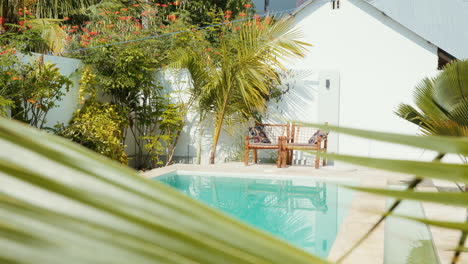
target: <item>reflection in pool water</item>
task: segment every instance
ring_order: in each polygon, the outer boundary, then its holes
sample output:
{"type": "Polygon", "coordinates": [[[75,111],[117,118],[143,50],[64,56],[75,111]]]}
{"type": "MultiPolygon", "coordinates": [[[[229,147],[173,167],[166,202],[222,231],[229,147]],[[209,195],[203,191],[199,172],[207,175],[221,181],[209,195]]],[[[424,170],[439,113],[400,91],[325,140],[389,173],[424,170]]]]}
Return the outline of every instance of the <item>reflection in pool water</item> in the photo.
{"type": "Polygon", "coordinates": [[[165,183],[196,199],[221,210],[234,217],[272,234],[321,257],[327,257],[344,216],[345,210],[351,199],[351,191],[336,186],[336,185],[321,181],[307,180],[281,180],[203,176],[179,175],[173,173],[161,176],[156,179],[165,183]]]}

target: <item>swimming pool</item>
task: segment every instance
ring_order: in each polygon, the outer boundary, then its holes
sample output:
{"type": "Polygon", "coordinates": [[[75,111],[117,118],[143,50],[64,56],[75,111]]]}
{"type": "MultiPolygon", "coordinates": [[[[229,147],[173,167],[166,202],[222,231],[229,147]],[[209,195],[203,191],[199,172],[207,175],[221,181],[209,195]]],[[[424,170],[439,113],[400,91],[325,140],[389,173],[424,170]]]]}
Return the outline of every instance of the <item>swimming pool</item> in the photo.
{"type": "MultiPolygon", "coordinates": [[[[309,252],[322,257],[327,257],[339,231],[339,227],[343,220],[353,195],[350,190],[337,186],[338,182],[334,182],[312,179],[269,179],[263,176],[237,177],[219,174],[215,175],[195,175],[189,172],[175,172],[156,177],[155,179],[175,188],[190,196],[245,222],[278,237],[309,252]]],[[[347,184],[355,185],[355,181],[347,184]]]]}

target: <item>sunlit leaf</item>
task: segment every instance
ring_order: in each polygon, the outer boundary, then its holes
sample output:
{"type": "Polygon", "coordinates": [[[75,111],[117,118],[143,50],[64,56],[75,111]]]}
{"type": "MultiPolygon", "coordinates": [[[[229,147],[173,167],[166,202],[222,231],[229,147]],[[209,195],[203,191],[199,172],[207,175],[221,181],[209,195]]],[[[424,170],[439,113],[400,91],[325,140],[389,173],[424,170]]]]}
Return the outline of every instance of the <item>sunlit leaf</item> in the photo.
{"type": "Polygon", "coordinates": [[[61,263],[65,260],[69,263],[302,263],[328,263],[267,234],[239,222],[168,187],[140,176],[137,172],[66,140],[6,119],[0,119],[0,226],[0,260],[4,263],[61,263]]]}

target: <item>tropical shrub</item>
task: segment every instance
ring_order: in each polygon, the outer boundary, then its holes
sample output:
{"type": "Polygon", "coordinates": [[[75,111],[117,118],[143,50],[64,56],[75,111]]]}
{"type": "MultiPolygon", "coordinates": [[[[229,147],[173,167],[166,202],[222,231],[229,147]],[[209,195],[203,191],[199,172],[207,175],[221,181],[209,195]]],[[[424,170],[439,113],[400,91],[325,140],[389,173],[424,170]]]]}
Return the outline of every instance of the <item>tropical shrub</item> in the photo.
{"type": "Polygon", "coordinates": [[[84,106],[75,113],[68,126],[60,125],[59,124],[57,134],[69,139],[105,156],[106,156],[123,164],[127,164],[128,160],[127,156],[124,150],[126,146],[122,144],[122,136],[123,127],[127,126],[127,121],[122,114],[122,110],[117,106],[110,104],[100,103],[93,101],[88,101],[84,106]]]}
{"type": "Polygon", "coordinates": [[[5,116],[6,114],[7,107],[11,107],[13,105],[13,101],[11,99],[12,95],[15,91],[16,86],[20,80],[18,68],[19,61],[16,55],[16,50],[12,48],[7,49],[5,45],[0,53],[0,116],[5,116]]]}
{"type": "Polygon", "coordinates": [[[15,119],[20,120],[38,128],[44,128],[48,114],[50,110],[57,107],[63,96],[69,89],[71,82],[68,77],[62,76],[55,64],[45,63],[42,57],[35,58],[31,63],[22,63],[17,56],[15,49],[11,48],[4,51],[0,56],[0,85],[2,85],[0,96],[3,98],[4,103],[11,107],[11,117],[15,119]]]}

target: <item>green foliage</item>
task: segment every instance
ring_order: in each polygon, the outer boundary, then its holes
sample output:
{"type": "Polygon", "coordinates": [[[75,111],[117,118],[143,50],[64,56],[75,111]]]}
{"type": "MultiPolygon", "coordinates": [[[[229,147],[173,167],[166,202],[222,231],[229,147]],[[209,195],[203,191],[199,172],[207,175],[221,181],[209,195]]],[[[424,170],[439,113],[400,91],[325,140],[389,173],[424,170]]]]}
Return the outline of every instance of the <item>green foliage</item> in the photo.
{"type": "Polygon", "coordinates": [[[34,62],[24,65],[21,70],[21,79],[18,87],[17,96],[13,97],[15,102],[15,106],[12,112],[12,117],[19,120],[26,122],[33,126],[40,128],[44,126],[48,112],[52,109],[58,106],[57,102],[62,100],[62,98],[70,88],[71,82],[68,77],[62,76],[55,64],[48,63],[44,63],[43,58],[39,56],[34,62]]]}
{"type": "Polygon", "coordinates": [[[404,104],[399,105],[396,114],[401,117],[419,126],[425,134],[460,136],[468,136],[468,99],[466,95],[468,92],[468,60],[453,62],[446,66],[442,72],[437,77],[432,79],[428,78],[424,79],[416,88],[414,95],[414,101],[418,109],[410,105],[404,104]]]}
{"type": "Polygon", "coordinates": [[[0,96],[2,96],[5,102],[11,106],[11,114],[12,118],[20,120],[38,128],[43,128],[49,111],[57,106],[58,101],[61,101],[62,97],[69,89],[71,82],[68,77],[62,76],[55,64],[44,63],[42,56],[27,64],[20,62],[13,49],[12,50],[0,56],[0,85],[2,86],[0,96]]]}
{"type": "MultiPolygon", "coordinates": [[[[343,161],[349,163],[390,171],[415,175],[415,177],[404,191],[391,190],[375,188],[353,187],[353,189],[366,192],[373,194],[392,197],[397,199],[383,215],[379,221],[339,260],[339,262],[343,260],[373,232],[399,205],[403,199],[407,199],[424,202],[438,203],[442,205],[455,206],[468,209],[468,201],[466,192],[427,192],[417,191],[416,188],[425,178],[440,179],[448,181],[468,183],[468,166],[466,163],[462,164],[444,163],[441,161],[445,154],[454,154],[466,157],[468,156],[468,137],[440,136],[414,136],[361,130],[357,129],[343,128],[313,124],[308,125],[360,137],[431,150],[441,153],[432,162],[371,158],[331,154],[318,154],[336,160],[343,161]]],[[[458,246],[453,244],[453,248],[457,248],[451,263],[458,263],[459,257],[463,250],[462,245],[464,244],[468,230],[467,222],[454,222],[440,221],[428,219],[422,219],[395,215],[430,225],[451,229],[459,230],[461,234],[458,246]]]]}
{"type": "Polygon", "coordinates": [[[20,63],[16,54],[16,50],[12,48],[7,49],[6,47],[2,47],[3,51],[0,52],[0,116],[6,116],[6,108],[13,106],[12,96],[15,92],[16,86],[20,83],[19,70],[18,68],[20,63]]]}
{"type": "Polygon", "coordinates": [[[127,164],[128,160],[124,150],[125,146],[122,143],[122,132],[124,127],[127,126],[127,121],[122,113],[123,111],[117,106],[110,104],[88,101],[82,108],[77,111],[67,127],[60,125],[58,131],[58,135],[71,139],[71,140],[112,159],[118,161],[123,164],[127,164]]]}
{"type": "MultiPolygon", "coordinates": [[[[178,138],[179,137],[184,125],[185,108],[183,104],[171,104],[168,97],[165,107],[166,107],[158,116],[158,129],[153,135],[141,137],[146,143],[143,146],[145,151],[148,153],[152,168],[170,164],[172,160],[178,138]],[[165,163],[164,163],[161,156],[165,156],[165,163]]],[[[163,106],[163,102],[158,105],[163,106]]]]}

